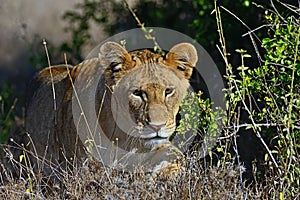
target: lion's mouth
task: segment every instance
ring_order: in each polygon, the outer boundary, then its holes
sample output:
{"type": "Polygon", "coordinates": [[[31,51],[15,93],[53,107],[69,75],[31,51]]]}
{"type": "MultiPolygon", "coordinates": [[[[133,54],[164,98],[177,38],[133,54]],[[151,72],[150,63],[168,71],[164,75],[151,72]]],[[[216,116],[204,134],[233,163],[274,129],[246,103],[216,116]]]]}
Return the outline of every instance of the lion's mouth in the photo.
{"type": "Polygon", "coordinates": [[[155,148],[156,147],[164,144],[168,142],[170,133],[165,131],[153,132],[154,131],[149,129],[149,130],[144,132],[143,134],[139,135],[139,136],[143,141],[145,147],[151,149],[155,148]]]}
{"type": "Polygon", "coordinates": [[[167,137],[158,136],[157,134],[157,136],[150,138],[146,138],[149,140],[166,140],[169,138],[167,137]]]}
{"type": "Polygon", "coordinates": [[[145,131],[143,135],[142,133],[139,137],[146,140],[159,139],[168,139],[169,134],[166,132],[153,132],[151,131],[150,133],[145,131]]]}
{"type": "Polygon", "coordinates": [[[144,143],[145,147],[152,149],[163,144],[167,143],[169,141],[168,138],[169,137],[162,137],[157,135],[157,136],[149,138],[144,138],[144,143]]]}
{"type": "Polygon", "coordinates": [[[151,141],[149,140],[154,141],[163,141],[163,140],[167,141],[168,139],[168,137],[162,137],[157,135],[157,136],[150,138],[146,138],[143,140],[147,141],[151,141]]]}
{"type": "Polygon", "coordinates": [[[151,134],[147,135],[144,135],[140,137],[146,141],[151,141],[149,140],[153,141],[151,140],[155,141],[158,140],[156,141],[163,140],[168,140],[168,137],[164,136],[161,136],[157,134],[153,135],[155,134],[151,134]]]}

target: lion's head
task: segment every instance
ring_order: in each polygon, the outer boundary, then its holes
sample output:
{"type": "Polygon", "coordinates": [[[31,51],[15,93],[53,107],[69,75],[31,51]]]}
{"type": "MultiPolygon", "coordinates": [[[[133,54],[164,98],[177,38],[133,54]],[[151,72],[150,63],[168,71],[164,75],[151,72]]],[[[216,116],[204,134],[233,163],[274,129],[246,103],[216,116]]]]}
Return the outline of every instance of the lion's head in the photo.
{"type": "Polygon", "coordinates": [[[198,58],[196,50],[194,46],[188,43],[181,43],[174,46],[165,56],[146,50],[140,50],[131,52],[127,52],[121,45],[113,42],[108,42],[100,47],[100,61],[102,66],[108,66],[105,72],[105,78],[107,86],[112,93],[113,104],[111,108],[113,112],[114,119],[118,127],[131,136],[130,144],[137,141],[142,141],[143,148],[151,150],[167,142],[172,134],[175,130],[175,119],[178,112],[180,103],[185,96],[189,85],[189,79],[192,73],[193,68],[196,64],[198,58]]]}

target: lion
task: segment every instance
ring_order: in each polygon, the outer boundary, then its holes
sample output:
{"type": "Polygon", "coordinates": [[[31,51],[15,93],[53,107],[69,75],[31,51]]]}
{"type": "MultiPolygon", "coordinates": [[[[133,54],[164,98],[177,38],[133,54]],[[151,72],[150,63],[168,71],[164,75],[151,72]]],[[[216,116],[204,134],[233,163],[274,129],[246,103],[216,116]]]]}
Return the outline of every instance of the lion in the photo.
{"type": "Polygon", "coordinates": [[[176,117],[181,102],[186,95],[189,86],[189,80],[198,59],[196,48],[191,43],[180,43],[172,47],[169,52],[165,55],[145,49],[129,52],[122,46],[115,42],[106,42],[100,48],[98,57],[89,59],[75,66],[65,65],[51,66],[39,72],[34,81],[32,96],[27,104],[25,126],[30,136],[30,151],[36,154],[40,161],[48,161],[48,165],[57,166],[69,159],[77,159],[86,158],[88,154],[100,155],[96,158],[106,165],[115,164],[117,159],[118,166],[122,169],[128,169],[142,164],[150,171],[165,169],[173,164],[169,164],[183,154],[170,143],[169,139],[175,131],[176,125],[176,117]]]}

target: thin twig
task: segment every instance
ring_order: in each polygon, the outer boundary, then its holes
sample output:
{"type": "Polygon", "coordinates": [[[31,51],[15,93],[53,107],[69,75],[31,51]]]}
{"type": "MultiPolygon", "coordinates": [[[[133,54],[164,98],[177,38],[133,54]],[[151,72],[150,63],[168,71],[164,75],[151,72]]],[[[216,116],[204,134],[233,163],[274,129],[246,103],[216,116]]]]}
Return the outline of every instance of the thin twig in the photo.
{"type": "MultiPolygon", "coordinates": [[[[219,7],[221,8],[230,14],[240,22],[250,31],[251,31],[253,30],[249,28],[251,27],[247,27],[249,26],[245,23],[238,17],[233,13],[224,7],[222,6],[219,7]]],[[[254,34],[254,36],[255,36],[257,40],[261,42],[261,41],[258,36],[254,34]]]]}
{"type": "Polygon", "coordinates": [[[242,35],[242,37],[244,37],[250,34],[255,32],[256,31],[261,29],[261,28],[273,26],[269,24],[265,24],[263,25],[262,25],[254,29],[253,29],[242,35]]]}
{"type": "Polygon", "coordinates": [[[146,39],[152,40],[154,44],[154,47],[158,49],[158,52],[162,52],[162,50],[155,37],[151,35],[151,33],[145,28],[144,23],[141,23],[141,22],[136,14],[129,5],[127,1],[126,0],[122,0],[125,5],[125,6],[129,11],[132,15],[136,21],[138,25],[141,28],[145,35],[146,39]]]}
{"type": "Polygon", "coordinates": [[[281,16],[281,15],[276,8],[273,2],[273,0],[270,0],[271,5],[273,8],[277,16],[278,16],[282,19],[280,20],[287,22],[284,17],[281,16]]]}
{"type": "Polygon", "coordinates": [[[9,117],[15,108],[18,101],[18,99],[16,98],[10,108],[7,114],[6,115],[6,116],[4,120],[5,122],[8,121],[9,117]]]}
{"type": "MultiPolygon", "coordinates": [[[[290,5],[286,3],[282,3],[281,1],[276,1],[291,11],[299,15],[300,15],[300,8],[299,8],[296,7],[297,6],[290,5]]],[[[299,7],[300,7],[300,1],[298,1],[299,5],[299,7]]]]}
{"type": "Polygon", "coordinates": [[[56,125],[57,123],[57,113],[56,96],[54,83],[52,69],[50,61],[49,53],[47,47],[47,43],[45,39],[43,39],[43,43],[47,59],[48,63],[49,71],[50,71],[51,81],[52,90],[53,98],[53,104],[55,116],[54,114],[54,121],[56,125]]]}

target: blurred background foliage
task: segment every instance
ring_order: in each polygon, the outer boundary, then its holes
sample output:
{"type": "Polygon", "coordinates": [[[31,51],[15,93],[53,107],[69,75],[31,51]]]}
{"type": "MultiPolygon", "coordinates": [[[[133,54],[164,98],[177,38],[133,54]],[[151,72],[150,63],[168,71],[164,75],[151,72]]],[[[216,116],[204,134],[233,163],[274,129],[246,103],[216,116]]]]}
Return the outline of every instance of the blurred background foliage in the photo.
{"type": "MultiPolygon", "coordinates": [[[[216,28],[215,16],[212,12],[214,5],[214,1],[208,0],[140,0],[133,4],[134,11],[146,27],[162,27],[176,30],[196,39],[212,56],[216,62],[220,61],[220,55],[217,51],[215,46],[218,41],[218,34],[216,28]]],[[[137,24],[131,14],[125,7],[122,1],[86,0],[84,2],[77,5],[75,9],[69,11],[64,14],[63,19],[70,25],[65,29],[72,34],[71,40],[63,43],[59,49],[63,52],[67,51],[72,53],[72,57],[77,58],[76,62],[82,60],[82,49],[91,36],[89,30],[91,24],[94,23],[104,27],[104,30],[109,36],[129,29],[136,28],[137,24]]],[[[255,1],[258,4],[253,4],[248,0],[242,0],[236,1],[224,0],[219,3],[242,20],[245,21],[250,28],[256,28],[264,23],[264,8],[269,7],[269,2],[261,0],[255,1]]],[[[227,47],[234,50],[241,47],[253,50],[249,37],[242,37],[242,35],[248,31],[246,27],[242,25],[239,21],[230,14],[226,13],[223,20],[224,25],[224,33],[228,36],[227,47]]],[[[261,36],[264,32],[258,32],[257,35],[261,36]]]]}

